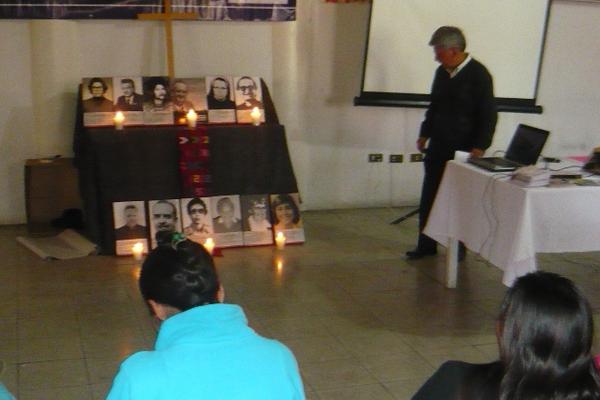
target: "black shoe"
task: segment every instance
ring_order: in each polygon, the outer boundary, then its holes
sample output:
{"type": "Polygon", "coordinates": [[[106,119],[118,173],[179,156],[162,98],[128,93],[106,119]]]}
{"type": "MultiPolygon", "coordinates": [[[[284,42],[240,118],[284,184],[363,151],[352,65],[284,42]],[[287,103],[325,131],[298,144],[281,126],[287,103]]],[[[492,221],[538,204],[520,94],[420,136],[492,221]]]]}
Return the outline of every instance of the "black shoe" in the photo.
{"type": "Polygon", "coordinates": [[[406,256],[408,260],[417,260],[428,256],[432,256],[437,254],[437,250],[433,250],[425,251],[418,249],[414,249],[416,250],[408,251],[406,252],[406,256]]]}

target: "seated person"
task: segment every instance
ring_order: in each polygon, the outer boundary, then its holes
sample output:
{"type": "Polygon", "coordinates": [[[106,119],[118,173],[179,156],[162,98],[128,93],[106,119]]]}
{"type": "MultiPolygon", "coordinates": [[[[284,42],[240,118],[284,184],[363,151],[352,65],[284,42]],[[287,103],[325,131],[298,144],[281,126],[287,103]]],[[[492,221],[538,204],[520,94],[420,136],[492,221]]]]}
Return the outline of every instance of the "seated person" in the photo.
{"type": "Polygon", "coordinates": [[[448,361],[414,394],[413,400],[474,400],[531,400],[600,399],[600,376],[590,352],[593,340],[593,321],[589,303],[570,280],[553,273],[539,271],[520,277],[508,291],[502,304],[496,330],[499,346],[500,360],[489,364],[473,364],[457,361],[448,361]]]}
{"type": "Polygon", "coordinates": [[[135,353],[123,362],[108,395],[107,400],[127,399],[134,400],[190,399],[265,400],[304,399],[303,387],[295,358],[288,348],[279,342],[261,337],[248,326],[243,310],[237,305],[223,303],[224,291],[219,281],[213,260],[203,246],[186,239],[180,233],[158,232],[157,239],[159,246],[150,252],[143,264],[139,279],[139,285],[142,296],[155,316],[162,321],[157,337],[154,350],[135,353]]]}

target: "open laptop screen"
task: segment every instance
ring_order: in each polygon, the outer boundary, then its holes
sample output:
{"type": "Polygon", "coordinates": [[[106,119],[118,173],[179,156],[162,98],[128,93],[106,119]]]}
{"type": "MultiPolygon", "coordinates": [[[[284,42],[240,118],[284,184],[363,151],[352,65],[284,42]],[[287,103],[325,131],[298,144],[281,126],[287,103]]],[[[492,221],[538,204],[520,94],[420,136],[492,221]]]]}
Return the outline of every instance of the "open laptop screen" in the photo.
{"type": "Polygon", "coordinates": [[[539,157],[547,139],[549,131],[533,127],[523,124],[519,124],[506,153],[505,158],[523,165],[535,165],[539,157]]]}

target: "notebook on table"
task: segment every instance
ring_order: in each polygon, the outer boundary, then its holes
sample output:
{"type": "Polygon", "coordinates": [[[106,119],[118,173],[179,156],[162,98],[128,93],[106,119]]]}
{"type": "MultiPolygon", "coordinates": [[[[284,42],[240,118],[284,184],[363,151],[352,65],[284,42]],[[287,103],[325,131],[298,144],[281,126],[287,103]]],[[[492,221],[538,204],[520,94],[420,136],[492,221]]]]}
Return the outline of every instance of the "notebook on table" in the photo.
{"type": "Polygon", "coordinates": [[[523,166],[536,164],[548,137],[549,131],[537,128],[523,124],[519,124],[515,132],[504,157],[493,157],[471,158],[467,162],[489,171],[498,172],[513,171],[523,166]]]}

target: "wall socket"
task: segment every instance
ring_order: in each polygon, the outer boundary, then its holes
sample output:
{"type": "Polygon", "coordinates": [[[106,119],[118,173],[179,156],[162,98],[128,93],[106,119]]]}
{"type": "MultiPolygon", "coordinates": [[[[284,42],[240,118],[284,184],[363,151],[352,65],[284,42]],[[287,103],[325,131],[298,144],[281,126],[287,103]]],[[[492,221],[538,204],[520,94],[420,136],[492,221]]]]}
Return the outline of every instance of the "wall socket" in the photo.
{"type": "Polygon", "coordinates": [[[390,154],[389,158],[389,162],[392,163],[402,163],[403,161],[403,155],[401,154],[390,154]]]}
{"type": "Polygon", "coordinates": [[[372,153],[368,155],[368,162],[382,162],[383,160],[383,154],[381,153],[372,153]]]}
{"type": "Polygon", "coordinates": [[[423,160],[423,154],[421,153],[412,153],[414,154],[410,154],[410,162],[422,162],[423,160]]]}

